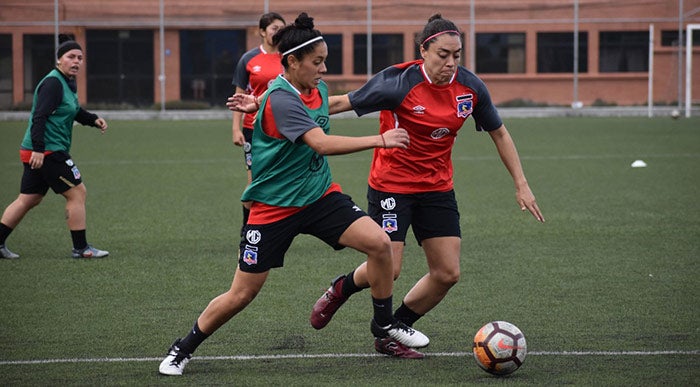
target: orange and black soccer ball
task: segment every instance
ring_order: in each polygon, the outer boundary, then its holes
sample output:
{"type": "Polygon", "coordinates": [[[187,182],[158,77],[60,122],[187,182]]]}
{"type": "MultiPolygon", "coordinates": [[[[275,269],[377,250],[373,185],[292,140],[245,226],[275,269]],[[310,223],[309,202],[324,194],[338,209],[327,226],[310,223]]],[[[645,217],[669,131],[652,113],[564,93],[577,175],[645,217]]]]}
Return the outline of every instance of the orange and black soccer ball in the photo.
{"type": "Polygon", "coordinates": [[[511,323],[503,321],[493,321],[483,326],[476,334],[473,341],[473,355],[479,367],[488,372],[495,375],[506,375],[512,373],[522,365],[527,353],[527,346],[525,338],[520,329],[511,323]]]}

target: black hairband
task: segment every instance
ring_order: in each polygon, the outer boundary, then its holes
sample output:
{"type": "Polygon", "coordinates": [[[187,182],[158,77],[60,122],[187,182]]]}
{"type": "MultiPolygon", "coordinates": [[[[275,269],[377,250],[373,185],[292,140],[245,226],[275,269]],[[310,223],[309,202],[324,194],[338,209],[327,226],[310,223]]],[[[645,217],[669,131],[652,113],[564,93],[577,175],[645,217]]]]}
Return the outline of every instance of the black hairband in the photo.
{"type": "Polygon", "coordinates": [[[57,59],[60,58],[67,52],[74,49],[82,50],[81,46],[75,41],[71,40],[64,42],[60,44],[57,50],[56,55],[57,59]]]}

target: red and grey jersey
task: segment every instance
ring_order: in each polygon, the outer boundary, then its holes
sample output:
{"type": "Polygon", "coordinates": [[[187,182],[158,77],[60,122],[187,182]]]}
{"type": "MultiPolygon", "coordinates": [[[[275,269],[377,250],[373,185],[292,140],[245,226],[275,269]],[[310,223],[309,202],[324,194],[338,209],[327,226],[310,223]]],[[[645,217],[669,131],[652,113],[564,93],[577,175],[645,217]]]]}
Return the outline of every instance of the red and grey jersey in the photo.
{"type": "Polygon", "coordinates": [[[358,90],[349,93],[349,100],[355,112],[360,116],[375,111],[380,111],[380,133],[399,127],[407,130],[410,137],[409,149],[395,148],[391,149],[375,148],[369,178],[369,185],[376,190],[397,193],[444,192],[453,189],[453,170],[451,154],[456,135],[468,117],[473,115],[477,130],[491,131],[499,128],[503,123],[491,100],[488,90],[482,80],[461,65],[447,85],[434,85],[424,71],[422,59],[389,67],[377,74],[358,90]]]}
{"type": "MultiPolygon", "coordinates": [[[[266,53],[261,45],[243,54],[235,69],[232,85],[244,89],[246,93],[260,96],[267,90],[269,85],[277,76],[283,72],[283,67],[281,63],[281,53],[266,53]]],[[[245,114],[243,125],[246,128],[252,128],[255,114],[245,114]]]]}

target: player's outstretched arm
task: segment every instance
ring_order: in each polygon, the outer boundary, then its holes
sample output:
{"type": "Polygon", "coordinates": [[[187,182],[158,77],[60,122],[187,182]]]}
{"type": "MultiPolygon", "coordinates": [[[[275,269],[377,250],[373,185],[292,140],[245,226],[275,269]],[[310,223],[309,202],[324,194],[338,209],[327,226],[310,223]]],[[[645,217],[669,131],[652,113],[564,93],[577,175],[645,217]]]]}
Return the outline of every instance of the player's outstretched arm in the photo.
{"type": "Polygon", "coordinates": [[[302,137],[304,142],[318,153],[324,155],[338,155],[351,153],[373,148],[399,148],[406,149],[409,144],[409,136],[407,131],[402,128],[398,128],[390,130],[378,135],[356,137],[350,136],[327,135],[319,126],[306,132],[302,137]]]}
{"type": "Polygon", "coordinates": [[[352,110],[352,106],[349,100],[348,93],[343,95],[339,95],[329,96],[328,100],[329,104],[329,114],[334,114],[346,111],[352,110]]]}
{"type": "Polygon", "coordinates": [[[489,133],[497,148],[500,157],[513,179],[516,190],[516,200],[522,211],[529,211],[539,222],[544,222],[545,220],[538,206],[534,195],[531,190],[525,177],[519,156],[512,138],[503,124],[500,128],[489,132],[489,133]]]}

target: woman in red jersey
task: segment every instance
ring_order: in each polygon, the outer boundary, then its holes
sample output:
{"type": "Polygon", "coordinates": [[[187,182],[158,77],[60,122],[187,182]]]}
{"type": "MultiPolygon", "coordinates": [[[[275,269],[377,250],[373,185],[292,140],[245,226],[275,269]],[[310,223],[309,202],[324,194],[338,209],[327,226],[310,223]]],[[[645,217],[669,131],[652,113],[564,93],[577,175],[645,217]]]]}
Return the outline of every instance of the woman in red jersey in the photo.
{"type": "MultiPolygon", "coordinates": [[[[239,61],[236,67],[232,84],[235,86],[235,92],[260,96],[267,90],[268,86],[283,70],[280,53],[272,38],[286,23],[280,14],[273,12],[262,14],[259,20],[259,33],[263,42],[258,46],[246,52],[239,61]]],[[[245,114],[239,111],[233,111],[233,117],[232,132],[234,145],[243,147],[245,164],[247,171],[247,186],[251,183],[252,178],[250,169],[252,157],[251,152],[251,141],[255,114],[245,114]]],[[[243,226],[247,222],[250,206],[250,202],[243,202],[243,226]]]]}
{"type": "MultiPolygon", "coordinates": [[[[375,149],[368,181],[368,213],[389,235],[392,241],[395,279],[400,273],[407,230],[411,227],[426,256],[429,272],[419,280],[407,294],[394,314],[397,319],[410,326],[438,304],[460,277],[460,247],[461,241],[460,218],[453,188],[453,170],[451,154],[457,133],[469,115],[475,119],[477,130],[489,133],[505,166],[514,180],[516,200],[522,211],[529,211],[539,223],[545,221],[525,177],[514,142],[502,122],[485,85],[476,75],[459,65],[462,43],[459,30],[453,23],[437,14],[431,17],[418,39],[422,59],[392,66],[379,73],[359,89],[348,94],[329,98],[330,114],[353,109],[358,115],[380,110],[380,133],[395,127],[406,128],[412,141],[407,149],[375,149]]],[[[310,321],[316,330],[325,327],[339,307],[353,294],[367,287],[366,266],[362,264],[349,274],[338,276],[314,306],[310,321]]]]}

